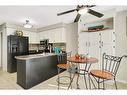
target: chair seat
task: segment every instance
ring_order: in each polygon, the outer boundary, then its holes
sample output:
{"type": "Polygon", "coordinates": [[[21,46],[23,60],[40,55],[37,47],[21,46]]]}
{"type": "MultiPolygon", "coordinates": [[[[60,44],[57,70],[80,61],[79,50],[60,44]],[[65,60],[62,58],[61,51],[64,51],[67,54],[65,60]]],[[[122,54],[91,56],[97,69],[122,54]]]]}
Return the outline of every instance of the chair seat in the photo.
{"type": "Polygon", "coordinates": [[[109,80],[113,79],[114,75],[113,77],[112,73],[106,71],[98,70],[91,70],[90,73],[92,75],[99,78],[105,79],[109,79],[109,80]]]}
{"type": "Polygon", "coordinates": [[[65,64],[61,63],[63,64],[59,64],[56,66],[62,69],[67,69],[71,66],[69,64],[65,64]]]}

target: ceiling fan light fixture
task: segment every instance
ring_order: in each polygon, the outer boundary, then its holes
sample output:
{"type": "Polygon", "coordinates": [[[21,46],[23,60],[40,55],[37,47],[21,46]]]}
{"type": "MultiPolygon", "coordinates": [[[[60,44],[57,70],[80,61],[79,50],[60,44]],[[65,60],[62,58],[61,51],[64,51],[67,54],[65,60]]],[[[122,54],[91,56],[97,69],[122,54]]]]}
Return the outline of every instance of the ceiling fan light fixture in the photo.
{"type": "Polygon", "coordinates": [[[29,22],[29,20],[26,20],[26,22],[23,26],[26,28],[32,28],[33,27],[29,22]]]}
{"type": "Polygon", "coordinates": [[[81,14],[86,14],[88,12],[88,8],[83,8],[79,10],[78,13],[81,14]]]}

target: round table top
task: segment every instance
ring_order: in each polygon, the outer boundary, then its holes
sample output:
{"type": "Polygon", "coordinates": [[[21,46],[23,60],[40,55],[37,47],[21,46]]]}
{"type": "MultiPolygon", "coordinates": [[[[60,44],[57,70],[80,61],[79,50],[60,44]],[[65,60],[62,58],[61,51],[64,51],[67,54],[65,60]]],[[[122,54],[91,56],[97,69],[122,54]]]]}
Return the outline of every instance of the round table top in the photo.
{"type": "Polygon", "coordinates": [[[76,59],[75,56],[71,56],[73,57],[69,57],[67,60],[70,62],[79,63],[97,63],[98,61],[98,59],[93,57],[81,59],[76,59]]]}

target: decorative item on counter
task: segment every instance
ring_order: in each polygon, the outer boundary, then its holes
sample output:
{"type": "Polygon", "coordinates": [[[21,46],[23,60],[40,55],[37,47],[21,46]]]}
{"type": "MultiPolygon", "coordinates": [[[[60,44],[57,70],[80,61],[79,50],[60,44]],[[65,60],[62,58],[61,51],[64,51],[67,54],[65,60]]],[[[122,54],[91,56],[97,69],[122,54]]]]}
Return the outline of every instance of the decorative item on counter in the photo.
{"type": "Polygon", "coordinates": [[[23,32],[20,30],[16,30],[15,35],[19,36],[23,36],[23,32]]]}
{"type": "Polygon", "coordinates": [[[60,49],[56,47],[54,47],[54,52],[55,54],[59,54],[60,53],[60,49]]]}
{"type": "Polygon", "coordinates": [[[81,59],[85,59],[86,58],[84,54],[80,54],[80,57],[81,59]]]}
{"type": "Polygon", "coordinates": [[[80,59],[80,55],[77,53],[76,52],[75,57],[76,59],[80,59]]]}

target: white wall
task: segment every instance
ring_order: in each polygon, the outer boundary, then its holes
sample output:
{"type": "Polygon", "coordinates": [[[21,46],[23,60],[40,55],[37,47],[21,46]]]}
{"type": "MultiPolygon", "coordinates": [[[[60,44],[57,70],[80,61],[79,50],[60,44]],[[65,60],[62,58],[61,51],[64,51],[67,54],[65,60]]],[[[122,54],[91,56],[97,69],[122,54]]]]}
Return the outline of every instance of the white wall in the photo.
{"type": "Polygon", "coordinates": [[[2,53],[1,52],[1,48],[2,44],[1,46],[2,42],[1,44],[2,39],[1,41],[2,37],[1,39],[1,30],[0,33],[0,69],[2,66],[2,62],[1,57],[2,53]]]}
{"type": "Polygon", "coordinates": [[[72,24],[67,24],[65,28],[66,34],[66,38],[67,46],[66,44],[67,50],[67,52],[72,51],[73,54],[76,54],[78,51],[78,23],[70,23],[72,24]]]}
{"type": "Polygon", "coordinates": [[[2,33],[2,67],[3,71],[7,71],[7,37],[6,28],[3,28],[2,33]]]}
{"type": "MultiPolygon", "coordinates": [[[[22,30],[23,34],[23,36],[25,36],[29,37],[29,43],[37,43],[37,36],[36,38],[37,34],[38,33],[25,30],[22,30]]],[[[7,27],[7,35],[14,35],[17,29],[15,28],[7,27]]]]}
{"type": "MultiPolygon", "coordinates": [[[[7,71],[7,36],[10,35],[14,35],[16,30],[17,30],[16,27],[10,27],[5,24],[3,29],[2,30],[2,67],[3,71],[7,71]],[[6,26],[6,27],[5,28],[5,26],[6,26]]],[[[35,37],[36,40],[36,34],[36,33],[30,31],[24,30],[22,29],[24,35],[22,36],[31,36],[30,39],[32,37],[31,34],[31,33],[35,33],[33,35],[35,36],[32,40],[34,40],[35,37]]]]}
{"type": "MultiPolygon", "coordinates": [[[[116,36],[116,55],[121,56],[125,54],[127,55],[127,9],[126,11],[120,12],[116,14],[116,22],[115,26],[116,36]]],[[[117,78],[118,78],[119,81],[122,81],[127,83],[127,75],[126,77],[127,70],[126,72],[127,66],[127,58],[125,59],[123,59],[120,66],[117,78]]]]}

